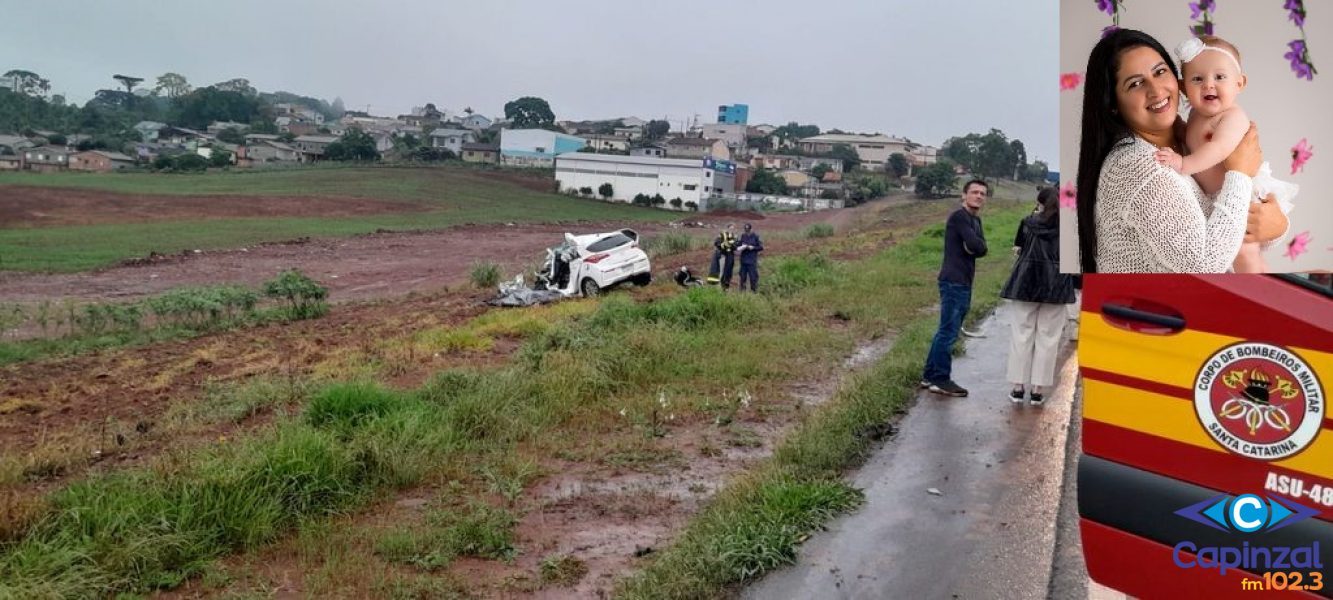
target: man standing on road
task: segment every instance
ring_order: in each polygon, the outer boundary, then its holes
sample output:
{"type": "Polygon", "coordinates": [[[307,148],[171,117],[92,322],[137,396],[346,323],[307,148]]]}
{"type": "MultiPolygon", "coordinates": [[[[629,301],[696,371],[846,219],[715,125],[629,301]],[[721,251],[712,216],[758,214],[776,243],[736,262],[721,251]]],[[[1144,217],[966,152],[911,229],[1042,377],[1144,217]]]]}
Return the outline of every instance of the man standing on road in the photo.
{"type": "Polygon", "coordinates": [[[739,237],[740,265],[739,278],[740,276],[739,291],[745,291],[748,279],[751,292],[757,292],[758,268],[759,253],[763,251],[763,245],[758,235],[752,231],[752,226],[749,222],[743,225],[744,233],[739,237]]]}
{"type": "Polygon", "coordinates": [[[711,285],[721,284],[724,290],[729,288],[733,274],[735,254],[738,243],[735,233],[735,223],[728,223],[715,239],[713,244],[715,248],[706,282],[711,285]]]}
{"type": "Polygon", "coordinates": [[[968,396],[968,391],[951,380],[952,350],[970,306],[971,292],[975,269],[975,259],[988,253],[981,222],[978,216],[987,199],[990,186],[980,179],[972,179],[963,186],[961,206],[948,217],[944,234],[944,249],[942,265],[938,278],[941,298],[940,309],[940,323],[928,354],[921,386],[934,393],[957,397],[968,396]]]}

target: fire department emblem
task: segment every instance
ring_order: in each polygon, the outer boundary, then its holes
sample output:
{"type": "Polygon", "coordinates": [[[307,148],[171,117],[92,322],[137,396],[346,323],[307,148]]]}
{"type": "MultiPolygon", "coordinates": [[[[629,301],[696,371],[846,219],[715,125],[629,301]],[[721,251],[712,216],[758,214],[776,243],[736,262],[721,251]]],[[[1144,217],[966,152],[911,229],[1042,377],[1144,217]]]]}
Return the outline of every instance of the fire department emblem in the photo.
{"type": "Polygon", "coordinates": [[[1266,343],[1246,342],[1222,348],[1205,362],[1196,378],[1194,390],[1196,414],[1211,438],[1229,451],[1259,460],[1276,461],[1293,456],[1311,445],[1319,433],[1326,411],[1326,399],[1317,376],[1304,360],[1290,350],[1266,343]]]}

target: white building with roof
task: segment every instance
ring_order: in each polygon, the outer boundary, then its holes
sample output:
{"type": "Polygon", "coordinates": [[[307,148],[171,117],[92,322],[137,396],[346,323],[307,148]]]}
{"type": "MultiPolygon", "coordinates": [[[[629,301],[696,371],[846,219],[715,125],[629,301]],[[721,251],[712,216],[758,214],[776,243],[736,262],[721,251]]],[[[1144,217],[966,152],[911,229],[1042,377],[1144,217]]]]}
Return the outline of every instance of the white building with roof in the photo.
{"type": "Polygon", "coordinates": [[[808,153],[830,153],[836,145],[847,145],[855,150],[863,166],[868,170],[883,170],[890,155],[896,153],[909,154],[909,149],[918,145],[906,139],[884,135],[840,134],[824,134],[799,140],[801,150],[808,153]]]}
{"type": "Polygon", "coordinates": [[[639,194],[651,197],[659,194],[668,201],[667,207],[671,207],[670,201],[679,197],[682,206],[687,202],[703,205],[703,200],[714,194],[735,194],[735,166],[732,162],[709,159],[680,159],[581,153],[560,155],[555,161],[556,178],[561,191],[586,187],[596,191],[604,184],[611,183],[613,190],[612,199],[628,203],[639,194]]]}
{"type": "Polygon", "coordinates": [[[582,138],[542,129],[506,129],[501,131],[500,142],[500,158],[502,165],[550,167],[557,156],[577,151],[587,146],[587,141],[582,138]]]}

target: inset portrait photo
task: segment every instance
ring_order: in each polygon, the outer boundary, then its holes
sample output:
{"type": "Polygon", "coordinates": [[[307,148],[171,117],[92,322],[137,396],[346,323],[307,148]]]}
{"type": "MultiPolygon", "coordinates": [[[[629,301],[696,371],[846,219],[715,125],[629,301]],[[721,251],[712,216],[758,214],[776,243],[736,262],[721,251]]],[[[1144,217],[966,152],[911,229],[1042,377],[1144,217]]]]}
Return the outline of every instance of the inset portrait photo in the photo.
{"type": "Polygon", "coordinates": [[[1296,0],[1284,2],[1151,2],[1140,0],[1062,0],[1060,58],[1061,271],[1069,272],[1138,273],[1257,273],[1316,272],[1333,270],[1333,169],[1323,168],[1324,152],[1333,151],[1333,121],[1323,114],[1333,102],[1333,72],[1320,75],[1321,56],[1333,66],[1333,11],[1324,3],[1296,0]]]}

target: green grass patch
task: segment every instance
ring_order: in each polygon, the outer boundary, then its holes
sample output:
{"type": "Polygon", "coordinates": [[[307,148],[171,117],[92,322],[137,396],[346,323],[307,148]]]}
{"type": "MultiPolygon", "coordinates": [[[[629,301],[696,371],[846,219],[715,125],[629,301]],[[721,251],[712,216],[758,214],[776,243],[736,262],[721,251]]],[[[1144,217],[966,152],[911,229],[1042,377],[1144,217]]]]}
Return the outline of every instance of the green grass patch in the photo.
{"type": "Polygon", "coordinates": [[[499,282],[502,276],[499,265],[491,261],[482,261],[474,263],[470,271],[470,279],[473,285],[478,288],[490,288],[496,286],[499,282]]]}
{"type": "Polygon", "coordinates": [[[664,257],[684,253],[703,245],[703,241],[698,239],[683,231],[670,231],[643,238],[640,243],[643,250],[652,258],[664,257]]]}
{"type": "Polygon", "coordinates": [[[428,571],[438,570],[448,566],[455,558],[462,556],[506,560],[511,560],[515,555],[513,529],[517,522],[516,518],[506,510],[475,502],[461,513],[450,510],[436,510],[428,514],[425,525],[393,530],[385,533],[376,543],[375,552],[387,561],[411,566],[428,571]]]}
{"type": "Polygon", "coordinates": [[[87,270],[154,253],[170,254],[197,249],[230,248],[305,237],[343,237],[383,230],[435,230],[468,223],[520,223],[587,220],[664,221],[674,218],[671,213],[616,203],[579,199],[532,189],[534,184],[520,185],[523,175],[465,167],[449,166],[408,168],[329,168],[217,173],[199,175],[50,173],[0,173],[0,185],[31,185],[84,188],[131,194],[357,197],[409,202],[423,206],[428,210],[333,218],[306,217],[194,219],[177,221],[13,229],[0,227],[0,270],[70,272],[87,270]]]}

